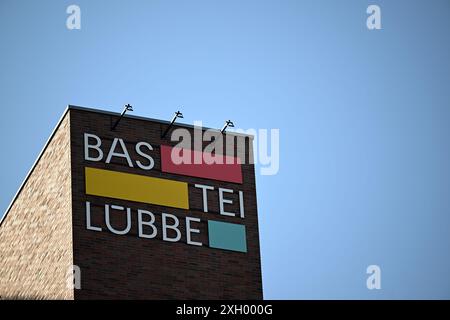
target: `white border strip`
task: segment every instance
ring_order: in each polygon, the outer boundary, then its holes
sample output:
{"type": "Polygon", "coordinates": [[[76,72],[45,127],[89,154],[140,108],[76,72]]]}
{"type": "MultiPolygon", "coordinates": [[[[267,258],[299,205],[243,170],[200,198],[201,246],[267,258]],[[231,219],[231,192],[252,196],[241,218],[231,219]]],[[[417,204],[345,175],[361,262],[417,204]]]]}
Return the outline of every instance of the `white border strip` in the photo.
{"type": "Polygon", "coordinates": [[[3,216],[0,220],[0,227],[14,204],[23,188],[30,177],[34,170],[44,153],[54,136],[56,132],[61,124],[64,118],[68,112],[70,108],[68,105],[66,108],[52,132],[40,153],[39,154],[36,160],[29,171],[26,176],[15,195],[9,205],[3,216]]]}

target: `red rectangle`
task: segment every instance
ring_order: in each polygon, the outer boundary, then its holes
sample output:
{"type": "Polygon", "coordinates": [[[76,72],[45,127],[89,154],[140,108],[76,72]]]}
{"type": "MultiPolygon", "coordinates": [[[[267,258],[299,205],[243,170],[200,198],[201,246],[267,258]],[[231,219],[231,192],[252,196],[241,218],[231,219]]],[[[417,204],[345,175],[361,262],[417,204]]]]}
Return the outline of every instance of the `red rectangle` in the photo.
{"type": "Polygon", "coordinates": [[[161,170],[164,172],[202,178],[238,183],[242,183],[242,172],[239,158],[223,155],[217,155],[221,158],[221,163],[210,163],[204,159],[210,159],[212,153],[207,153],[199,151],[168,146],[166,145],[161,145],[161,170]],[[172,152],[174,152],[174,157],[172,157],[172,152]],[[186,160],[188,161],[182,161],[182,159],[186,160]]]}

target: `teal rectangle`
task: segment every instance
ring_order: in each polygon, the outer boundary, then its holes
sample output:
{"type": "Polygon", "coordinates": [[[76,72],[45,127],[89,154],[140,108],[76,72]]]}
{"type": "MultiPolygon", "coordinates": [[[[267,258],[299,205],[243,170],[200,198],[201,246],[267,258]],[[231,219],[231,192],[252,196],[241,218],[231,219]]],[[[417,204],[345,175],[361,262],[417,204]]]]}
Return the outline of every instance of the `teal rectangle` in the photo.
{"type": "Polygon", "coordinates": [[[209,219],[208,224],[209,246],[215,248],[235,251],[242,252],[247,252],[246,235],[246,230],[244,225],[210,220],[209,219]]]}

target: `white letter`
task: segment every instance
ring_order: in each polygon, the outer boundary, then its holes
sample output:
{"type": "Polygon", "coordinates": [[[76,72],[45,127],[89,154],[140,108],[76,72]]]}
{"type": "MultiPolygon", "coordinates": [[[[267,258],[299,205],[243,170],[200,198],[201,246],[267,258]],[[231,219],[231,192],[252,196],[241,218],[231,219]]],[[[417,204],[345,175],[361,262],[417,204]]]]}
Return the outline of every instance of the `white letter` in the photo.
{"type": "Polygon", "coordinates": [[[203,138],[203,132],[202,121],[194,121],[194,164],[202,164],[203,158],[202,160],[202,155],[201,150],[202,152],[203,138]]]}
{"type": "MultiPolygon", "coordinates": [[[[234,152],[236,135],[229,134],[225,134],[225,162],[227,164],[234,164],[235,162],[234,152]]],[[[242,163],[238,157],[237,162],[238,163],[242,163]]]]}
{"type": "Polygon", "coordinates": [[[233,190],[223,188],[219,188],[219,198],[220,214],[222,215],[231,216],[235,216],[235,214],[233,213],[224,211],[224,203],[231,204],[233,203],[233,201],[228,199],[224,199],[223,196],[223,194],[224,192],[229,193],[233,193],[233,190]]]}
{"type": "Polygon", "coordinates": [[[153,150],[152,146],[148,143],[144,142],[139,142],[136,146],[136,152],[141,156],[149,160],[149,165],[145,166],[139,161],[136,161],[137,164],[141,169],[146,170],[151,170],[154,166],[154,162],[153,158],[149,155],[145,153],[140,149],[142,145],[143,146],[147,147],[151,152],[153,150]]]}
{"type": "Polygon", "coordinates": [[[366,270],[367,274],[371,274],[367,279],[366,283],[367,287],[369,290],[376,289],[381,289],[381,270],[379,266],[377,265],[369,265],[366,270]]]}
{"type": "Polygon", "coordinates": [[[204,148],[203,153],[204,163],[209,165],[212,164],[224,164],[223,145],[223,138],[221,134],[211,129],[207,129],[205,132],[203,137],[204,141],[212,141],[204,148]],[[213,139],[214,136],[214,141],[213,139]]]}
{"type": "Polygon", "coordinates": [[[67,288],[72,290],[75,289],[81,289],[81,270],[79,266],[75,265],[70,265],[67,272],[67,276],[66,281],[67,279],[66,286],[67,288]]]}
{"type": "Polygon", "coordinates": [[[368,29],[370,30],[377,29],[381,29],[381,10],[379,6],[377,5],[369,5],[366,11],[367,14],[371,14],[367,19],[366,24],[368,29]]]}
{"type": "Polygon", "coordinates": [[[66,27],[70,30],[76,29],[80,30],[81,28],[81,11],[79,6],[75,5],[71,5],[67,7],[66,12],[66,13],[71,15],[66,19],[66,27]]]}
{"type": "Polygon", "coordinates": [[[239,195],[240,207],[240,217],[243,218],[245,217],[244,212],[244,206],[243,191],[239,191],[239,195]]]}
{"type": "Polygon", "coordinates": [[[86,202],[86,228],[89,230],[97,231],[101,231],[103,230],[99,227],[95,227],[91,225],[91,217],[90,202],[86,202]]]}
{"type": "Polygon", "coordinates": [[[112,156],[124,158],[127,160],[129,167],[133,167],[133,164],[131,160],[125,145],[122,139],[118,138],[115,138],[113,141],[110,151],[107,158],[106,163],[110,163],[112,156]],[[116,153],[115,151],[117,144],[117,142],[119,142],[122,149],[123,153],[116,153]]]}
{"type": "Polygon", "coordinates": [[[207,195],[207,190],[214,190],[214,187],[205,185],[197,184],[195,184],[195,187],[198,188],[202,188],[203,205],[203,209],[205,213],[208,212],[207,195]]]}
{"type": "Polygon", "coordinates": [[[93,134],[84,133],[84,146],[85,160],[88,161],[101,161],[103,158],[103,152],[100,148],[101,144],[101,139],[97,136],[93,134]],[[90,149],[94,149],[100,154],[96,157],[90,157],[89,155],[89,151],[90,149]],[[97,141],[95,145],[90,145],[89,142],[89,138],[93,138],[97,141]]]}
{"type": "Polygon", "coordinates": [[[138,236],[142,238],[154,238],[157,234],[157,230],[155,226],[154,227],[155,217],[151,212],[144,210],[140,210],[139,208],[138,213],[138,236]],[[152,230],[153,230],[151,234],[144,234],[143,231],[143,225],[151,226],[152,230]],[[150,216],[150,221],[142,221],[142,214],[146,214],[146,215],[150,216]]]}
{"type": "Polygon", "coordinates": [[[191,164],[191,137],[190,133],[187,129],[181,128],[177,128],[172,132],[171,137],[171,141],[178,141],[178,143],[172,148],[171,157],[172,162],[177,165],[182,164],[191,164]]]}
{"type": "Polygon", "coordinates": [[[268,155],[268,146],[267,129],[260,129],[259,132],[260,137],[259,138],[259,157],[261,165],[271,165],[266,168],[261,166],[261,175],[274,175],[278,173],[279,167],[279,129],[271,129],[271,156],[268,155]]]}
{"type": "Polygon", "coordinates": [[[190,223],[190,221],[200,222],[201,220],[197,218],[190,217],[186,217],[186,230],[187,244],[192,245],[198,246],[202,246],[202,244],[201,242],[197,242],[191,241],[191,233],[200,233],[200,230],[191,228],[190,223]]]}
{"type": "Polygon", "coordinates": [[[245,142],[247,138],[249,139],[249,154],[248,163],[251,164],[258,163],[258,137],[256,129],[248,129],[246,130],[238,128],[239,129],[233,129],[228,129],[228,130],[236,133],[244,135],[244,136],[237,136],[237,153],[238,161],[242,161],[239,163],[246,163],[245,151],[246,147],[245,142]]]}
{"type": "MultiPolygon", "coordinates": [[[[131,225],[131,209],[129,208],[126,209],[127,219],[127,226],[124,230],[120,231],[113,228],[110,223],[110,214],[109,205],[105,204],[105,218],[108,229],[113,233],[120,235],[122,235],[126,234],[130,231],[131,225]]],[[[111,205],[111,209],[118,210],[124,210],[125,208],[121,206],[111,205]]]]}
{"type": "Polygon", "coordinates": [[[179,241],[181,237],[181,233],[178,229],[179,221],[177,217],[173,215],[164,213],[162,213],[162,222],[163,236],[163,240],[166,241],[175,242],[179,241]],[[175,231],[177,235],[175,238],[171,238],[167,237],[167,229],[171,229],[175,231]],[[173,219],[175,223],[172,225],[167,225],[167,223],[166,218],[169,217],[173,219]]]}

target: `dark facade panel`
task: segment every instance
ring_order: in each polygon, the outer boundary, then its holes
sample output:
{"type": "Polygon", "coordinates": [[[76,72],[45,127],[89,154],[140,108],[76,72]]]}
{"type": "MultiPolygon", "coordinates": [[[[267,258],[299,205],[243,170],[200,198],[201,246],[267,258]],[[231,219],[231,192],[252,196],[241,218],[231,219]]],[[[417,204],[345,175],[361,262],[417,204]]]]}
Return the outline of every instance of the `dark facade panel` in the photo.
{"type": "MultiPolygon", "coordinates": [[[[74,264],[81,268],[81,290],[75,290],[75,299],[106,298],[165,299],[262,299],[262,288],[254,164],[241,164],[242,183],[208,179],[204,175],[192,176],[161,171],[161,145],[174,146],[178,143],[170,141],[171,132],[161,139],[167,126],[165,122],[125,117],[113,132],[111,128],[118,115],[72,108],[70,112],[71,118],[71,151],[74,264]],[[87,153],[92,160],[85,158],[85,134],[94,135],[101,140],[101,147],[92,147],[87,153]],[[221,191],[225,199],[233,200],[232,204],[224,203],[224,211],[236,213],[234,216],[220,214],[219,188],[226,189],[221,191]],[[166,238],[178,240],[174,242],[163,239],[163,219],[170,225],[178,221],[177,231],[167,227],[166,238]],[[107,164],[107,158],[114,143],[114,153],[123,153],[123,147],[118,139],[122,139],[129,158],[113,155],[107,164]],[[207,191],[208,212],[204,213],[203,198],[203,189],[195,184],[215,188],[207,191]],[[141,169],[149,166],[149,159],[141,154],[148,154],[155,161],[152,170],[141,169]],[[139,235],[139,209],[142,220],[142,236],[139,235]],[[144,223],[153,218],[155,222],[150,226],[144,223]],[[140,143],[141,148],[139,153],[136,146],[140,143]],[[102,157],[96,148],[102,149],[102,157]]],[[[252,156],[248,149],[252,146],[251,137],[246,142],[245,154],[247,159],[252,156]]],[[[88,144],[96,145],[98,141],[92,136],[88,136],[88,144]]],[[[193,127],[182,126],[194,137],[193,127]]]]}

